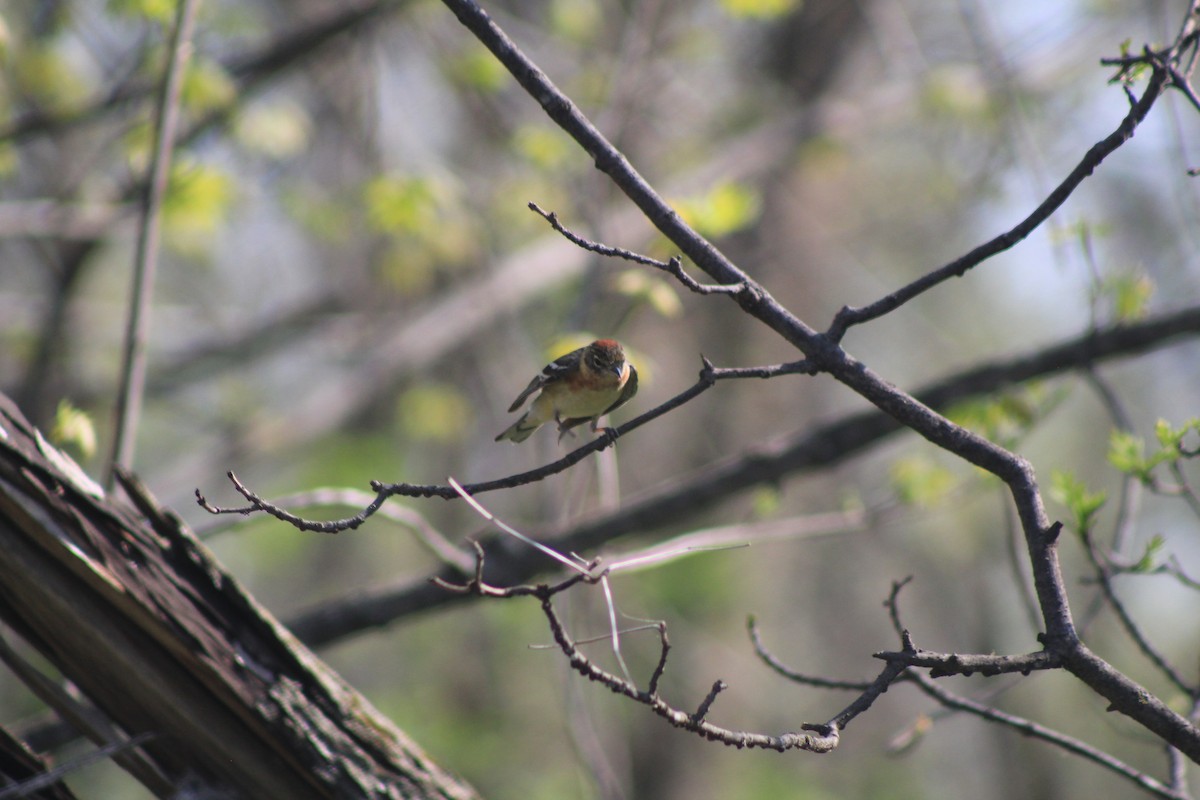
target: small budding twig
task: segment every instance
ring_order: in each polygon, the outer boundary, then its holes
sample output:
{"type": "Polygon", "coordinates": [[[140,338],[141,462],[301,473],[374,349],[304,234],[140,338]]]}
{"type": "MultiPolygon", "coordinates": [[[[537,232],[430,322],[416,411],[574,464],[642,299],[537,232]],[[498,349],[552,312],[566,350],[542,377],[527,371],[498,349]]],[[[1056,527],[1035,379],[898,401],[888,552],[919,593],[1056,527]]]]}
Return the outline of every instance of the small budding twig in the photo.
{"type": "Polygon", "coordinates": [[[683,270],[680,257],[676,256],[665,262],[622,248],[607,245],[589,240],[563,226],[555,212],[547,212],[533,202],[529,202],[527,207],[547,220],[551,227],[580,248],[603,256],[617,258],[656,268],[673,276],[688,289],[694,293],[703,295],[716,294],[737,294],[747,291],[748,287],[744,282],[731,284],[700,284],[683,270]]]}
{"type": "Polygon", "coordinates": [[[658,692],[658,685],[661,678],[665,671],[669,652],[671,648],[667,633],[666,622],[661,622],[657,625],[660,637],[660,658],[652,674],[648,684],[648,693],[652,696],[657,696],[658,692]]]}
{"type": "Polygon", "coordinates": [[[708,694],[692,716],[690,721],[697,723],[703,721],[718,694],[728,688],[728,684],[723,681],[718,679],[713,684],[708,694]]]}
{"type": "MultiPolygon", "coordinates": [[[[718,695],[729,686],[724,680],[717,680],[694,712],[688,713],[669,705],[658,693],[658,686],[665,671],[670,648],[665,622],[656,623],[660,634],[660,656],[646,690],[639,689],[632,679],[620,651],[615,605],[608,577],[614,567],[601,568],[599,559],[581,564],[531,539],[500,520],[473,498],[462,484],[450,477],[449,482],[476,511],[508,533],[570,566],[576,573],[557,585],[518,586],[503,588],[488,586],[483,579],[484,550],[474,541],[477,559],[474,577],[466,585],[456,585],[437,578],[434,582],[450,591],[500,598],[531,596],[539,598],[556,645],[566,656],[571,667],[589,680],[603,684],[613,691],[646,706],[675,726],[696,733],[704,738],[740,748],[751,747],[779,750],[801,749],[816,752],[828,752],[837,746],[841,730],[849,720],[866,709],[894,678],[889,673],[897,668],[889,664],[883,675],[868,687],[864,694],[829,723],[804,725],[801,733],[788,733],[777,736],[725,729],[707,722],[706,718],[718,695]],[[608,606],[614,654],[625,677],[613,674],[593,664],[570,637],[554,609],[552,600],[555,595],[581,582],[602,584],[608,606]]],[[[647,557],[634,557],[625,561],[624,566],[643,566],[647,557]]],[[[673,549],[653,556],[668,559],[677,556],[673,549]]]]}

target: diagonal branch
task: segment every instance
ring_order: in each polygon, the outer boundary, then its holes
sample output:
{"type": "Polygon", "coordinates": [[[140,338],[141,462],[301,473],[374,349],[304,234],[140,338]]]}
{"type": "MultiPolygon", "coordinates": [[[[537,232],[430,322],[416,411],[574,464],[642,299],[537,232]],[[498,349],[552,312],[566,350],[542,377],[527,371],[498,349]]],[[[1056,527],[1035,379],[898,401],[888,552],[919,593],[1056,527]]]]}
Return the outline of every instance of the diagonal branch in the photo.
{"type": "MultiPolygon", "coordinates": [[[[878,318],[953,277],[961,277],[972,268],[1020,243],[1048,219],[1095,170],[1105,159],[1128,141],[1166,88],[1171,85],[1182,90],[1195,105],[1195,94],[1175,65],[1187,50],[1195,47],[1197,33],[1196,0],[1191,0],[1179,33],[1171,46],[1158,53],[1147,50],[1144,56],[1127,61],[1121,60],[1126,70],[1131,63],[1150,63],[1152,70],[1147,86],[1139,100],[1130,95],[1131,108],[1113,132],[1092,146],[1062,182],[1024,219],[1015,226],[960,257],[867,306],[856,308],[842,307],[826,333],[833,341],[840,341],[850,327],[878,318]]],[[[1100,64],[1113,65],[1118,60],[1102,59],[1100,64]]]]}
{"type": "Polygon", "coordinates": [[[899,652],[887,651],[875,653],[875,657],[889,663],[896,663],[906,666],[928,668],[933,679],[952,675],[970,676],[976,673],[989,677],[1001,674],[1019,673],[1025,676],[1036,670],[1058,669],[1061,665],[1053,654],[1043,651],[1013,656],[1005,656],[990,654],[974,654],[936,653],[919,649],[899,652]]]}
{"type": "Polygon", "coordinates": [[[906,678],[929,696],[947,708],[970,713],[1018,732],[1026,736],[1047,742],[1092,762],[1130,781],[1142,789],[1167,800],[1191,800],[1191,795],[1185,791],[1172,788],[1102,751],[1074,738],[1048,728],[1037,723],[954,694],[941,687],[933,678],[911,671],[906,678]]]}
{"type": "Polygon", "coordinates": [[[849,328],[881,317],[951,278],[961,277],[974,267],[1020,243],[1045,222],[1095,170],[1104,160],[1132,137],[1137,127],[1146,117],[1168,82],[1167,72],[1154,72],[1141,98],[1136,102],[1114,131],[1091,147],[1065,179],[1027,216],[1012,228],[954,260],[868,305],[861,307],[843,307],[836,315],[827,333],[832,340],[840,342],[849,328]]]}
{"type": "Polygon", "coordinates": [[[703,295],[712,294],[735,294],[746,289],[745,284],[718,285],[700,284],[684,272],[679,257],[674,257],[666,262],[633,252],[626,249],[607,245],[589,240],[570,230],[560,222],[555,212],[547,212],[531,201],[529,208],[547,220],[553,229],[563,235],[566,239],[584,250],[608,257],[618,258],[642,265],[654,267],[673,276],[692,292],[703,295]]]}
{"type": "MultiPolygon", "coordinates": [[[[811,373],[811,367],[806,360],[770,366],[746,368],[716,368],[703,356],[703,367],[695,384],[667,401],[620,426],[607,429],[605,433],[554,461],[532,470],[480,483],[464,484],[461,488],[470,495],[527,485],[564,471],[593,453],[601,451],[612,445],[618,438],[691,401],[721,380],[732,379],[767,378],[785,375],[811,373]]],[[[310,520],[294,514],[251,491],[231,471],[227,476],[235,488],[251,505],[238,508],[225,508],[212,505],[199,489],[194,490],[198,505],[213,515],[266,513],[301,530],[333,534],[357,528],[377,512],[385,501],[392,496],[459,498],[461,493],[452,485],[371,482],[371,486],[377,496],[360,512],[350,517],[328,521],[310,520]]]]}
{"type": "MultiPolygon", "coordinates": [[[[805,429],[775,441],[756,445],[750,453],[716,462],[694,474],[624,503],[621,509],[577,522],[561,530],[539,532],[539,538],[566,552],[590,552],[615,539],[638,532],[646,533],[670,521],[696,516],[717,503],[748,488],[841,463],[902,429],[898,423],[878,410],[869,409],[805,429]]],[[[951,376],[916,390],[915,395],[933,408],[944,409],[956,403],[1027,381],[1086,367],[1170,344],[1180,338],[1200,335],[1200,306],[1129,325],[1106,328],[1016,357],[995,361],[951,376]]],[[[312,645],[325,644],[361,630],[394,622],[398,618],[440,607],[449,600],[444,593],[431,591],[426,577],[326,601],[288,623],[301,639],[312,645]]],[[[502,567],[507,580],[514,583],[531,579],[545,564],[499,551],[490,555],[492,568],[502,567]]],[[[456,577],[444,570],[443,577],[456,577]]]]}
{"type": "Polygon", "coordinates": [[[1189,683],[1167,659],[1165,655],[1149,641],[1139,624],[1135,621],[1125,605],[1117,595],[1112,580],[1112,568],[1103,561],[1091,533],[1085,530],[1082,534],[1084,549],[1099,583],[1103,595],[1116,614],[1122,626],[1144,656],[1173,684],[1190,698],[1200,698],[1200,689],[1189,683]]]}
{"type": "MultiPolygon", "coordinates": [[[[451,485],[396,483],[388,484],[373,480],[371,485],[377,496],[364,510],[351,517],[330,521],[314,521],[297,516],[270,502],[245,487],[231,471],[227,475],[238,492],[250,502],[250,507],[226,508],[211,505],[198,488],[194,491],[198,504],[211,514],[249,514],[261,510],[301,530],[328,533],[336,533],[357,528],[378,511],[384,501],[393,496],[460,498],[461,492],[451,485]]],[[[697,383],[674,397],[621,426],[610,428],[602,435],[568,453],[560,459],[535,469],[494,480],[463,485],[461,489],[471,495],[529,484],[566,470],[589,455],[611,446],[617,438],[688,402],[713,386],[719,377],[761,377],[734,370],[727,373],[716,369],[704,358],[704,365],[697,383]]]]}

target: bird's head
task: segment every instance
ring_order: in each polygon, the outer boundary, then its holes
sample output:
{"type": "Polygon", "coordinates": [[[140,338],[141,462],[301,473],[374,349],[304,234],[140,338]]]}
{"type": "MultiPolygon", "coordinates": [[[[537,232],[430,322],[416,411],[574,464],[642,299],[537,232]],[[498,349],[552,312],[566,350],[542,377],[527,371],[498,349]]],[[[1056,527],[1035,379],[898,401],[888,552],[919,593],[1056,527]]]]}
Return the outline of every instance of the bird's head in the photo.
{"type": "Polygon", "coordinates": [[[624,367],[625,357],[622,346],[616,341],[611,339],[601,339],[595,341],[588,346],[585,356],[588,360],[589,366],[597,372],[613,372],[620,378],[624,367]]]}

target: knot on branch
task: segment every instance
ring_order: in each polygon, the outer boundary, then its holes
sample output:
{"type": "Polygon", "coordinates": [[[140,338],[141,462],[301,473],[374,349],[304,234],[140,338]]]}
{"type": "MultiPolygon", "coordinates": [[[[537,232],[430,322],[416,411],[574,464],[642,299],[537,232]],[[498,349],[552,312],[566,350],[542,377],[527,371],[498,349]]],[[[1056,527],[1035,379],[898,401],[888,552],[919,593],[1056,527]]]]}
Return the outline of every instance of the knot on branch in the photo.
{"type": "Polygon", "coordinates": [[[739,305],[744,309],[750,310],[759,305],[763,302],[765,296],[765,290],[755,282],[748,279],[736,285],[736,289],[734,295],[739,305]]]}

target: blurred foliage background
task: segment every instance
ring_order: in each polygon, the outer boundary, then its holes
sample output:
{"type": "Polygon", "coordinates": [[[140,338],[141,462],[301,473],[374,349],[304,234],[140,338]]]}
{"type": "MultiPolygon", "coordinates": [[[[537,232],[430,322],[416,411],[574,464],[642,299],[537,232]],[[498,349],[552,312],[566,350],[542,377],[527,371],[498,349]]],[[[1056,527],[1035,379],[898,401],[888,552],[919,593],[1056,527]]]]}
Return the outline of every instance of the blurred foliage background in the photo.
{"type": "MultiPolygon", "coordinates": [[[[659,273],[580,252],[525,207],[532,200],[590,238],[666,258],[674,253],[447,10],[431,0],[363,3],[204,0],[184,94],[184,137],[173,169],[153,319],[149,384],[135,467],[157,494],[205,534],[220,560],[282,619],[366,587],[416,578],[437,565],[404,527],[378,518],[356,532],[323,538],[263,518],[221,530],[190,499],[198,486],[216,503],[238,503],[223,476],[229,468],[266,497],[322,486],[367,488],[367,481],[464,482],[524,471],[564,452],[545,430],[521,447],[491,441],[510,421],[505,407],[545,361],[598,334],[623,341],[643,378],[624,420],[692,384],[703,354],[722,367],[791,361],[797,354],[726,300],[693,296],[659,273]]],[[[1125,113],[1128,101],[1097,60],[1175,35],[1182,2],[917,0],[511,0],[486,4],[503,27],[689,221],[812,326],[823,329],[842,305],[864,305],[1020,220],[1125,113]]],[[[1141,796],[1093,766],[965,716],[943,715],[915,691],[898,686],[851,726],[834,756],[737,752],[690,737],[574,676],[555,652],[533,602],[468,603],[341,640],[320,653],[438,759],[493,798],[956,798],[1141,796]]],[[[898,436],[825,472],[761,487],[666,529],[642,531],[625,549],[693,529],[864,508],[870,523],[825,536],[765,542],[615,579],[618,607],[630,616],[667,620],[674,649],[662,690],[681,707],[694,707],[718,676],[731,684],[709,716],[724,726],[777,733],[831,717],[850,697],[782,682],[753,657],[744,621],[753,612],[774,652],[801,671],[855,680],[878,672],[872,652],[896,647],[882,603],[893,581],[913,574],[901,604],[918,645],[935,650],[1022,652],[1037,647],[1010,555],[1012,526],[999,485],[911,436],[898,436]]],[[[141,181],[172,0],[10,0],[0,15],[0,388],[99,473],[110,434],[141,181]]],[[[906,390],[991,358],[1030,351],[1101,326],[1200,302],[1195,114],[1169,96],[1127,144],[1028,242],[846,338],[851,353],[906,390]]],[[[565,474],[485,500],[505,521],[535,530],[671,482],[709,463],[863,407],[863,401],[826,378],[727,382],[565,474]]],[[[1188,344],[1100,367],[1099,383],[1071,374],[958,410],[955,416],[1029,456],[1046,486],[1054,470],[1115,497],[1121,474],[1106,460],[1114,422],[1096,385],[1110,389],[1147,442],[1159,417],[1178,424],[1198,413],[1200,362],[1188,344]]],[[[949,679],[947,685],[1118,752],[1134,766],[1162,772],[1161,749],[1068,676],[1047,673],[1022,680],[949,679]]],[[[1150,637],[1189,671],[1198,647],[1194,591],[1162,577],[1127,576],[1118,585],[1150,637]]],[[[1196,519],[1177,498],[1145,496],[1127,552],[1135,561],[1155,535],[1186,570],[1200,574],[1196,519]]],[[[1169,700],[1175,699],[1104,613],[1087,630],[1092,647],[1169,700]]],[[[463,503],[404,501],[456,543],[487,528],[463,503]]],[[[82,797],[141,798],[145,792],[110,767],[94,767],[74,781],[82,797]]],[[[605,630],[602,596],[580,591],[565,602],[577,637],[605,630]]],[[[19,682],[0,682],[0,721],[20,727],[39,711],[19,682]]],[[[1082,548],[1072,539],[1063,554],[1079,612],[1093,595],[1082,548]]],[[[642,633],[622,642],[634,675],[649,676],[658,640],[642,633]]],[[[1111,500],[1095,517],[1100,530],[1114,518],[1111,500]]]]}

